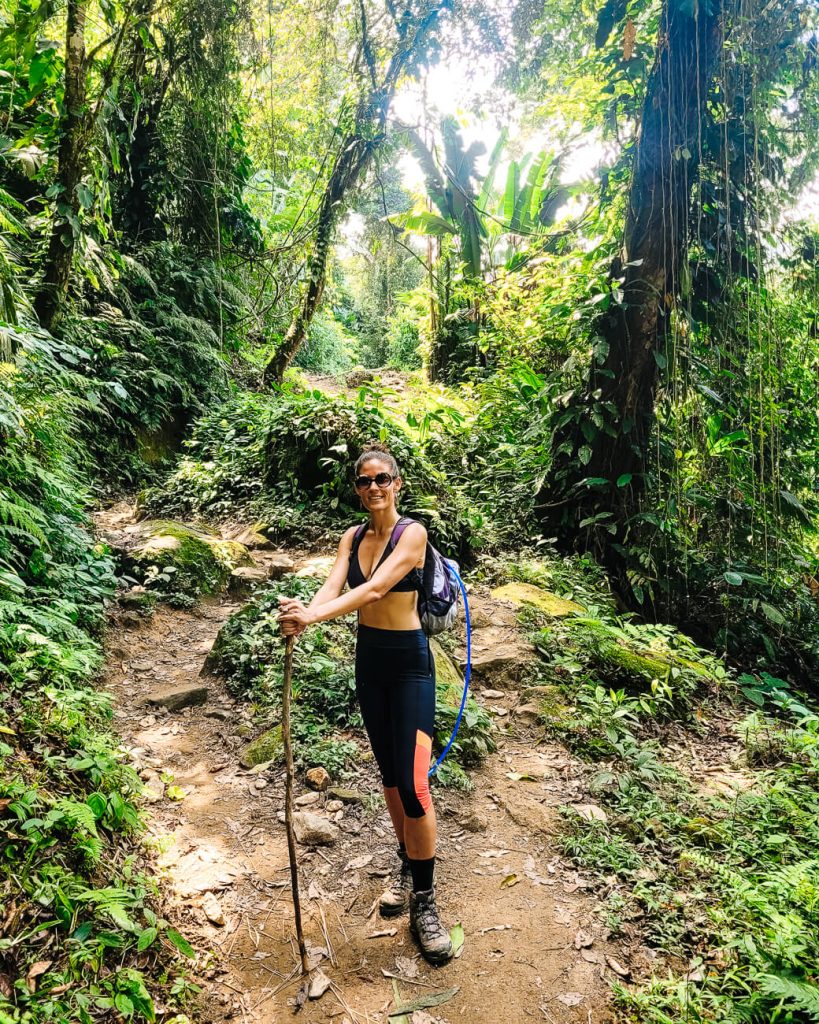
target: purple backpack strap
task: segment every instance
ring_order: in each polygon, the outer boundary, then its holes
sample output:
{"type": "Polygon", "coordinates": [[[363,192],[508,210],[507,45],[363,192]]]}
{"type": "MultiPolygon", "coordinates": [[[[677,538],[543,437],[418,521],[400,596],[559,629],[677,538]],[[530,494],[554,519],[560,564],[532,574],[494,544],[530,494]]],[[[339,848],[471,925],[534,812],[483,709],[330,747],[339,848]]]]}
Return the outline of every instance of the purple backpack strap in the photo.
{"type": "Polygon", "coordinates": [[[416,521],[406,517],[401,517],[394,528],[390,540],[390,548],[393,549],[400,539],[400,538],[407,527],[416,521]]]}

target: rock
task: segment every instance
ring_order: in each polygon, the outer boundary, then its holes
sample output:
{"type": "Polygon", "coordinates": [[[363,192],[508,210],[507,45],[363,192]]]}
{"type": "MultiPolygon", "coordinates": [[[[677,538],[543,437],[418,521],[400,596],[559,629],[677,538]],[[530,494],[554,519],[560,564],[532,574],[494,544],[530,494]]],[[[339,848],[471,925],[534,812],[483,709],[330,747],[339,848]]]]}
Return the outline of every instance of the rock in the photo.
{"type": "Polygon", "coordinates": [[[276,552],[274,555],[265,557],[264,563],[267,568],[270,580],[277,580],[295,570],[295,562],[291,557],[281,552],[276,552]]]}
{"type": "Polygon", "coordinates": [[[264,531],[267,527],[262,523],[257,523],[251,526],[243,528],[229,538],[234,541],[243,545],[250,550],[265,550],[273,547],[272,541],[265,535],[264,531]]]}
{"type": "Polygon", "coordinates": [[[165,788],[160,776],[157,772],[147,768],[140,776],[143,780],[144,784],[141,794],[143,800],[149,804],[155,804],[162,800],[165,788]]]}
{"type": "Polygon", "coordinates": [[[334,813],[339,811],[343,809],[344,805],[342,801],[338,800],[330,800],[326,802],[325,808],[328,813],[334,813]]]}
{"type": "MultiPolygon", "coordinates": [[[[473,680],[499,688],[514,689],[525,672],[528,664],[534,661],[537,656],[534,647],[522,638],[514,628],[492,626],[484,629],[474,631],[472,635],[472,670],[473,680]]],[[[461,669],[466,669],[466,651],[462,647],[458,653],[458,663],[461,669]]]]}
{"type": "Polygon", "coordinates": [[[476,812],[473,812],[465,817],[458,820],[458,825],[467,831],[472,833],[485,832],[488,826],[488,821],[481,815],[476,812]]]}
{"type": "Polygon", "coordinates": [[[241,738],[246,738],[253,734],[253,727],[248,723],[240,723],[235,730],[237,736],[241,738]]]}
{"type": "Polygon", "coordinates": [[[498,600],[508,601],[519,607],[523,605],[530,605],[554,618],[563,618],[573,614],[581,614],[585,612],[585,608],[577,603],[563,599],[550,592],[531,584],[514,582],[502,586],[492,590],[492,597],[498,600]]]}
{"type": "Polygon", "coordinates": [[[228,590],[232,595],[243,596],[249,595],[253,590],[267,582],[269,578],[269,572],[262,566],[241,566],[231,571],[228,581],[228,590]]]}
{"type": "Polygon", "coordinates": [[[506,695],[505,691],[488,688],[481,689],[481,696],[490,700],[495,700],[504,698],[506,695]]]}
{"type": "Polygon", "coordinates": [[[149,520],[123,531],[126,539],[119,550],[126,572],[139,578],[146,577],[152,567],[164,571],[169,570],[173,578],[169,585],[176,591],[195,594],[220,592],[232,571],[239,566],[252,563],[249,553],[243,545],[228,541],[195,526],[167,520],[149,520]]]}
{"type": "Polygon", "coordinates": [[[301,807],[310,806],[318,803],[320,799],[320,795],[316,792],[309,792],[296,797],[294,802],[296,806],[301,807]]]}
{"type": "Polygon", "coordinates": [[[538,706],[534,704],[527,703],[519,706],[513,709],[513,715],[525,725],[538,725],[540,716],[540,710],[538,706]]]}
{"type": "Polygon", "coordinates": [[[570,807],[581,817],[587,821],[592,821],[597,820],[605,823],[608,819],[607,813],[597,805],[593,804],[574,804],[570,807]]]}
{"type": "Polygon", "coordinates": [[[212,892],[209,891],[204,894],[202,902],[202,908],[209,921],[215,925],[220,926],[224,926],[225,920],[221,906],[219,902],[212,892]]]}
{"type": "Polygon", "coordinates": [[[155,601],[155,597],[142,586],[136,586],[118,596],[118,601],[121,606],[136,610],[143,609],[148,610],[155,601]]]}
{"type": "MultiPolygon", "coordinates": [[[[451,712],[457,711],[460,707],[463,696],[464,680],[457,667],[438,641],[434,637],[430,641],[436,672],[436,701],[439,708],[447,708],[451,712]]],[[[495,747],[489,732],[489,724],[483,711],[470,693],[467,698],[466,713],[461,722],[459,737],[464,753],[472,760],[478,760],[495,747]]],[[[451,732],[451,717],[443,718],[443,726],[436,714],[436,740],[442,747],[448,742],[451,732]]]]}
{"type": "Polygon", "coordinates": [[[340,800],[345,803],[351,803],[364,804],[367,795],[356,790],[333,786],[331,786],[326,790],[328,798],[340,800]]]}
{"type": "Polygon", "coordinates": [[[318,968],[311,976],[308,988],[308,998],[312,1000],[320,998],[327,991],[331,984],[330,980],[322,970],[318,968]]]}
{"type": "Polygon", "coordinates": [[[306,774],[307,785],[312,789],[319,791],[323,791],[327,789],[330,779],[328,772],[322,767],[315,767],[308,770],[306,774]]]}
{"type": "Polygon", "coordinates": [[[186,707],[204,704],[208,698],[208,687],[198,683],[182,685],[168,690],[152,692],[146,699],[146,703],[155,707],[163,707],[171,711],[178,711],[186,707]]]}
{"type": "Polygon", "coordinates": [[[206,717],[212,718],[223,721],[229,721],[234,717],[232,713],[224,709],[219,709],[215,708],[206,710],[204,713],[206,717]]]}
{"type": "Polygon", "coordinates": [[[258,778],[254,783],[254,787],[258,792],[264,789],[269,785],[268,780],[262,778],[258,778]]]}
{"type": "Polygon", "coordinates": [[[339,829],[325,818],[313,813],[312,812],[294,812],[293,821],[297,841],[302,845],[313,846],[334,844],[339,835],[339,829]]]}
{"type": "Polygon", "coordinates": [[[265,731],[245,747],[240,756],[240,765],[245,768],[252,768],[265,762],[278,761],[283,755],[283,743],[281,729],[281,725],[277,725],[265,731]]]}
{"type": "Polygon", "coordinates": [[[127,611],[122,614],[121,619],[124,626],[129,629],[138,629],[142,627],[146,620],[139,613],[132,611],[127,611]]]}

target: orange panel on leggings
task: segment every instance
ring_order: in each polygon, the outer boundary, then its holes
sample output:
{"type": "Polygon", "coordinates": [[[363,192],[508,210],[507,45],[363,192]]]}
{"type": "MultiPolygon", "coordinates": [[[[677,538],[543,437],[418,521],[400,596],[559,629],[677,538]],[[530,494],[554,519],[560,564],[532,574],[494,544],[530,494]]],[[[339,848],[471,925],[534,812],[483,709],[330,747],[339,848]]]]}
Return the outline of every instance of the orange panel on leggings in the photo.
{"type": "Polygon", "coordinates": [[[429,811],[432,805],[428,775],[432,745],[431,737],[420,730],[416,731],[416,743],[414,757],[414,766],[413,777],[415,794],[425,813],[429,811]]]}

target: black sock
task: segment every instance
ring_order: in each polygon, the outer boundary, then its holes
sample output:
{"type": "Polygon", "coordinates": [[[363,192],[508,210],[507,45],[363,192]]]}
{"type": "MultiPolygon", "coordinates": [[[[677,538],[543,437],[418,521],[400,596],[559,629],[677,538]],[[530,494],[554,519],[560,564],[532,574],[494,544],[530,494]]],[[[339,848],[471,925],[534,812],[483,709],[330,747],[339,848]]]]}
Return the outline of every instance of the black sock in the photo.
{"type": "Polygon", "coordinates": [[[398,845],[399,847],[399,853],[402,857],[406,857],[406,846],[404,842],[400,841],[398,845]]]}
{"type": "Polygon", "coordinates": [[[433,884],[435,861],[435,856],[427,859],[409,859],[409,864],[412,877],[413,887],[413,892],[426,891],[433,888],[433,884]]]}

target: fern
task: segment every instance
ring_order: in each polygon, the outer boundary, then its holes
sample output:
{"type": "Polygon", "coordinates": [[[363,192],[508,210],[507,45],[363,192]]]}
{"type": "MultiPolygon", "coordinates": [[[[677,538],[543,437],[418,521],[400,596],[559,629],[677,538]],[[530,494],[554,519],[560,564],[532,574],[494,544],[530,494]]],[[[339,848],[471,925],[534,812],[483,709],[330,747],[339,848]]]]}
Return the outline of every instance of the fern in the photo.
{"type": "Polygon", "coordinates": [[[759,977],[759,985],[762,992],[767,995],[780,999],[782,1004],[807,1014],[813,1021],[819,1021],[819,986],[809,982],[789,977],[771,974],[764,974],[759,977]]]}

